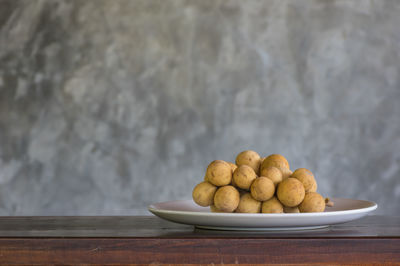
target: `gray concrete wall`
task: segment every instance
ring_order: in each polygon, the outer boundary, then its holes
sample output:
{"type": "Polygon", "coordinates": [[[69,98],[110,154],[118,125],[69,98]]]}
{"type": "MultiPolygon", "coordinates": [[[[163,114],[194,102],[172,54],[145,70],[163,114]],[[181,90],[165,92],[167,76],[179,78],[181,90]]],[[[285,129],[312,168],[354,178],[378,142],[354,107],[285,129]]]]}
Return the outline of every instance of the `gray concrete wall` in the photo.
{"type": "Polygon", "coordinates": [[[202,180],[207,163],[215,159],[234,160],[236,154],[245,149],[253,149],[263,155],[280,152],[288,158],[292,169],[307,167],[315,173],[322,195],[373,200],[381,204],[376,213],[396,214],[400,212],[400,81],[400,1],[337,0],[327,1],[213,1],[150,0],[146,1],[28,1],[0,0],[0,215],[63,214],[73,215],[96,214],[147,214],[146,205],[153,202],[191,198],[192,187],[202,180]]]}

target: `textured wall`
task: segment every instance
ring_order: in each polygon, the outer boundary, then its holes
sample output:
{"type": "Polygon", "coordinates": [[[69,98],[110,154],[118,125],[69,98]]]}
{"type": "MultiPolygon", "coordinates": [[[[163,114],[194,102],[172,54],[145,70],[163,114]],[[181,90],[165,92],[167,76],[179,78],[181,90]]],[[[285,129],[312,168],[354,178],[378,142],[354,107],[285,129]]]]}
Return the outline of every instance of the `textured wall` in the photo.
{"type": "Polygon", "coordinates": [[[0,0],[0,215],[61,214],[147,214],[146,206],[152,202],[190,198],[192,187],[202,179],[207,165],[213,159],[234,160],[235,154],[244,149],[253,149],[262,154],[280,153],[288,157],[292,169],[307,167],[314,172],[319,183],[319,191],[325,195],[374,200],[381,204],[376,213],[400,213],[400,139],[400,1],[281,1],[178,1],[174,0],[160,1],[28,1],[0,0]]]}

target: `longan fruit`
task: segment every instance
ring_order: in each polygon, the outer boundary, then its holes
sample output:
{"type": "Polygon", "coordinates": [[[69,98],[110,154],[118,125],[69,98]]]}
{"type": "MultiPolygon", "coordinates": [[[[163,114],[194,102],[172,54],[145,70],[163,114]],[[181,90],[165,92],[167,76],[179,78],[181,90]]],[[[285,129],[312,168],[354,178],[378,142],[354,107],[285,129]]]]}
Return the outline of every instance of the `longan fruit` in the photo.
{"type": "Polygon", "coordinates": [[[230,165],[226,162],[221,160],[216,160],[212,162],[211,162],[207,168],[206,174],[208,181],[209,182],[216,186],[222,186],[227,185],[231,183],[232,175],[232,169],[230,165]]]}
{"type": "Polygon", "coordinates": [[[229,185],[218,188],[214,196],[214,204],[216,208],[217,209],[223,212],[232,212],[238,207],[240,199],[240,195],[237,189],[232,186],[229,185]]]}
{"type": "Polygon", "coordinates": [[[288,207],[294,207],[298,205],[303,201],[305,194],[305,190],[303,184],[298,180],[294,178],[287,178],[280,183],[277,190],[277,196],[280,202],[284,205],[288,207]]]}
{"type": "MultiPolygon", "coordinates": [[[[232,173],[236,170],[238,166],[236,164],[229,162],[227,163],[231,166],[232,172],[232,173]]],[[[231,184],[232,186],[237,187],[234,181],[234,179],[232,176],[231,184]]]]}
{"type": "Polygon", "coordinates": [[[270,179],[274,184],[275,186],[282,181],[282,173],[278,168],[274,167],[269,167],[262,169],[260,173],[260,176],[266,177],[270,179]]]}
{"type": "Polygon", "coordinates": [[[261,170],[265,168],[273,166],[279,168],[285,168],[290,169],[289,164],[287,160],[284,156],[277,154],[274,154],[267,156],[264,160],[261,166],[261,170]]]}
{"type": "Polygon", "coordinates": [[[279,167],[278,169],[281,171],[282,175],[282,179],[285,179],[291,177],[291,176],[293,173],[290,169],[286,168],[279,167]]]}
{"type": "Polygon", "coordinates": [[[212,212],[221,213],[222,211],[216,208],[215,205],[210,205],[210,211],[212,212]]]}
{"type": "Polygon", "coordinates": [[[215,205],[210,205],[210,211],[213,212],[219,212],[218,209],[216,209],[215,205]]]}
{"type": "Polygon", "coordinates": [[[238,207],[237,206],[236,212],[241,213],[259,213],[261,209],[261,202],[256,200],[252,197],[250,193],[246,193],[242,195],[241,195],[238,207]]]}
{"type": "Polygon", "coordinates": [[[250,187],[252,183],[257,177],[256,173],[254,171],[250,166],[246,165],[241,165],[235,170],[233,174],[234,184],[238,187],[242,189],[249,190],[250,187]]]}
{"type": "Polygon", "coordinates": [[[213,203],[214,196],[217,189],[217,187],[207,182],[201,182],[195,186],[192,192],[192,196],[195,203],[199,205],[204,207],[212,205],[213,203]]]}
{"type": "Polygon", "coordinates": [[[238,188],[235,182],[233,176],[230,184],[231,185],[235,187],[238,188]]]}
{"type": "Polygon", "coordinates": [[[317,183],[312,172],[305,168],[298,168],[300,169],[296,169],[291,176],[293,178],[295,178],[299,180],[303,185],[305,189],[305,192],[316,192],[317,190],[317,183]]]}
{"type": "Polygon", "coordinates": [[[259,173],[260,163],[260,159],[261,161],[260,155],[256,152],[251,150],[247,150],[238,154],[235,161],[237,166],[247,165],[253,168],[254,172],[257,174],[259,173]]]}
{"type": "Polygon", "coordinates": [[[325,199],[319,194],[315,192],[308,192],[307,194],[306,192],[304,199],[300,205],[299,204],[299,208],[300,212],[323,212],[325,209],[325,199]]]}
{"type": "Polygon", "coordinates": [[[273,197],[273,196],[275,192],[275,187],[273,181],[266,177],[259,177],[254,180],[252,184],[250,189],[252,197],[257,200],[260,201],[264,201],[268,200],[273,197]]]}
{"type": "Polygon", "coordinates": [[[296,205],[296,207],[288,207],[284,206],[283,209],[284,213],[300,213],[299,209],[296,205]]]}
{"type": "Polygon", "coordinates": [[[224,213],[224,211],[222,211],[216,208],[215,205],[210,205],[210,210],[211,212],[220,213],[224,213]]]}
{"type": "Polygon", "coordinates": [[[268,200],[263,202],[262,205],[261,212],[264,213],[283,213],[283,206],[276,197],[272,197],[272,198],[268,200]]]}
{"type": "Polygon", "coordinates": [[[243,189],[239,188],[234,181],[234,178],[232,178],[232,181],[230,185],[234,187],[239,191],[240,195],[247,193],[248,193],[248,191],[243,189]]]}
{"type": "Polygon", "coordinates": [[[238,166],[235,164],[231,162],[229,162],[227,163],[231,166],[232,172],[233,173],[235,171],[238,166]]]}

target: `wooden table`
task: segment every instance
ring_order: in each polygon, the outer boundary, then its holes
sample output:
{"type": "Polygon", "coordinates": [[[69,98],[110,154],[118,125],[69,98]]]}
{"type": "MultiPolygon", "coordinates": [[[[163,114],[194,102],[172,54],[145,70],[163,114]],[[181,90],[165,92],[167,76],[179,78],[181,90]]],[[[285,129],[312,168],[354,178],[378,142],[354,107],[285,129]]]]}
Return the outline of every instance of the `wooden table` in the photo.
{"type": "Polygon", "coordinates": [[[330,264],[383,264],[400,265],[400,217],[370,216],[348,223],[332,226],[325,229],[284,232],[244,232],[201,230],[193,227],[165,221],[153,216],[131,217],[0,217],[0,264],[7,264],[156,264],[249,264],[330,264]]]}

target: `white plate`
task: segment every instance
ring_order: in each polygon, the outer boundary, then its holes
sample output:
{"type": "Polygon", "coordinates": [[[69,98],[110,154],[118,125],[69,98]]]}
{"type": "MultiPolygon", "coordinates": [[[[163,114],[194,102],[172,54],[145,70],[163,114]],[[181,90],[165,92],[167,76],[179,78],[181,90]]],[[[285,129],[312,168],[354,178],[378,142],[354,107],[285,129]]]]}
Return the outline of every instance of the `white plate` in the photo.
{"type": "Polygon", "coordinates": [[[215,229],[220,230],[297,230],[323,228],[333,224],[342,223],[358,219],[377,208],[377,204],[369,201],[338,198],[331,198],[334,203],[334,207],[326,207],[325,212],[315,213],[294,213],[272,214],[215,213],[209,211],[209,207],[201,207],[197,205],[191,200],[172,201],[153,204],[148,207],[149,211],[163,219],[178,223],[193,225],[199,228],[215,229]]]}

